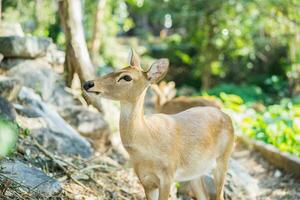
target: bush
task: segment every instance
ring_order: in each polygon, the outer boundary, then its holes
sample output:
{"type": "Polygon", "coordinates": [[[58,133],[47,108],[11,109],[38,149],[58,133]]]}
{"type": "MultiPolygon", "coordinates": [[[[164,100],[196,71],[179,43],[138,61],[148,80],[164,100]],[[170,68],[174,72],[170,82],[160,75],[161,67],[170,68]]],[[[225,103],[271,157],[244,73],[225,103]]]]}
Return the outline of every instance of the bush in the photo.
{"type": "Polygon", "coordinates": [[[239,96],[244,100],[247,102],[261,101],[268,102],[270,101],[268,97],[265,95],[260,87],[252,85],[244,85],[226,84],[221,84],[209,90],[208,92],[210,95],[214,95],[220,97],[221,92],[222,93],[233,94],[239,96]]]}
{"type": "Polygon", "coordinates": [[[6,156],[8,156],[12,154],[15,150],[18,136],[19,132],[19,128],[17,124],[12,121],[5,119],[0,117],[0,159],[6,156]]]}
{"type": "Polygon", "coordinates": [[[257,111],[253,108],[253,104],[242,104],[244,103],[242,98],[238,96],[231,94],[221,93],[220,96],[226,108],[225,109],[233,119],[236,129],[239,133],[244,134],[254,139],[262,141],[269,144],[273,145],[283,152],[288,152],[297,156],[300,157],[300,104],[293,104],[290,99],[283,99],[279,104],[271,105],[266,107],[263,112],[257,111]]]}

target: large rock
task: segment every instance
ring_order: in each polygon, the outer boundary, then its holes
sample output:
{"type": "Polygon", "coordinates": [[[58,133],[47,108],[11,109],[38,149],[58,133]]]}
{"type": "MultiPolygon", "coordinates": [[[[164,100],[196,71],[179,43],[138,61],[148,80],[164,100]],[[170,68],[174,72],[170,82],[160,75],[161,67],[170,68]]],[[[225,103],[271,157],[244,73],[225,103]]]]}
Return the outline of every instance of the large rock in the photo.
{"type": "Polygon", "coordinates": [[[1,63],[4,57],[4,55],[2,54],[0,54],[0,63],[1,63]]]}
{"type": "Polygon", "coordinates": [[[56,45],[52,43],[49,48],[47,53],[46,58],[50,64],[54,66],[59,65],[63,65],[65,60],[65,52],[60,50],[58,50],[56,45]]]}
{"type": "Polygon", "coordinates": [[[3,117],[10,120],[15,120],[16,117],[16,113],[14,108],[13,105],[4,98],[0,96],[0,117],[3,117]]]}
{"type": "Polygon", "coordinates": [[[0,96],[4,97],[9,100],[11,100],[15,98],[18,94],[19,91],[21,87],[20,81],[18,79],[9,77],[3,76],[0,75],[0,96]]]}
{"type": "MultiPolygon", "coordinates": [[[[1,173],[5,175],[5,179],[8,179],[19,185],[17,186],[27,190],[34,191],[38,196],[46,198],[51,197],[58,194],[62,191],[62,187],[58,181],[50,177],[40,170],[33,167],[29,167],[28,165],[21,162],[22,161],[5,159],[0,161],[0,165],[1,173]]],[[[0,175],[0,182],[4,181],[3,176],[0,175]]]]}
{"type": "Polygon", "coordinates": [[[92,139],[94,146],[98,147],[102,147],[104,141],[104,143],[108,141],[109,129],[107,122],[103,119],[102,115],[98,112],[84,107],[82,106],[69,106],[64,109],[62,113],[63,118],[74,127],[77,131],[83,135],[92,139]]]}
{"type": "Polygon", "coordinates": [[[80,101],[74,97],[71,93],[66,91],[64,82],[63,82],[60,80],[56,82],[55,89],[47,102],[48,102],[56,106],[59,110],[59,112],[69,106],[81,105],[80,101]]]}
{"type": "Polygon", "coordinates": [[[51,40],[46,38],[28,37],[10,36],[6,36],[8,37],[0,37],[0,51],[4,56],[5,57],[10,58],[8,57],[19,58],[33,58],[42,57],[46,55],[49,47],[50,46],[52,42],[51,40]]]}
{"type": "Polygon", "coordinates": [[[51,152],[61,155],[71,156],[78,155],[85,158],[91,156],[92,149],[89,146],[87,149],[86,144],[84,144],[75,137],[70,135],[63,134],[62,132],[57,132],[48,128],[42,128],[38,129],[35,129],[31,130],[31,132],[32,136],[36,138],[39,143],[40,144],[44,147],[51,152]]]}
{"type": "Polygon", "coordinates": [[[0,26],[0,36],[19,36],[23,37],[24,35],[24,33],[20,24],[21,23],[13,23],[9,22],[11,23],[1,21],[0,26]]]}
{"type": "Polygon", "coordinates": [[[14,67],[23,66],[27,67],[26,66],[34,64],[34,62],[37,60],[32,59],[16,58],[6,58],[1,61],[3,62],[0,62],[0,68],[5,71],[10,69],[14,67]]]}
{"type": "Polygon", "coordinates": [[[59,78],[59,76],[54,72],[49,64],[45,60],[41,59],[30,60],[16,59],[18,60],[13,59],[7,60],[3,63],[11,63],[10,69],[7,73],[7,75],[16,79],[20,81],[22,85],[34,89],[37,93],[41,95],[44,100],[48,100],[51,97],[56,86],[55,85],[59,78]]]}
{"type": "Polygon", "coordinates": [[[257,180],[251,177],[246,169],[245,169],[236,161],[232,159],[231,159],[229,163],[229,166],[225,184],[225,199],[232,200],[240,199],[243,200],[255,200],[256,198],[259,194],[259,190],[257,180]]]}
{"type": "Polygon", "coordinates": [[[32,130],[33,134],[37,136],[40,142],[44,145],[50,150],[54,152],[59,153],[66,155],[79,155],[84,158],[90,157],[92,154],[92,149],[90,143],[68,124],[61,117],[51,106],[43,102],[38,95],[31,90],[27,88],[23,87],[20,92],[18,99],[23,103],[24,107],[26,107],[34,113],[42,118],[45,122],[46,126],[42,128],[36,130],[32,130]]]}

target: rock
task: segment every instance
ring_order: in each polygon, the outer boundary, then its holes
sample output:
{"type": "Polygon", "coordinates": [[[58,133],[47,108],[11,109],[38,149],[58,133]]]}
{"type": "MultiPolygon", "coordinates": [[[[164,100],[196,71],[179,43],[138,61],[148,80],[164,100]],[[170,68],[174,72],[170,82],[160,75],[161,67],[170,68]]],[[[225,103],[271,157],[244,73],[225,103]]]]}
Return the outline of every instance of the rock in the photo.
{"type": "Polygon", "coordinates": [[[9,100],[10,101],[14,99],[18,94],[21,87],[20,82],[15,78],[14,78],[3,76],[0,75],[0,96],[1,96],[9,100]]]}
{"type": "Polygon", "coordinates": [[[14,109],[13,105],[4,98],[0,96],[0,117],[3,117],[10,120],[15,120],[16,116],[16,113],[14,109]]]}
{"type": "Polygon", "coordinates": [[[35,58],[42,57],[46,55],[49,47],[52,42],[50,39],[46,38],[28,37],[11,36],[8,36],[4,37],[0,37],[0,53],[1,53],[7,58],[35,58]]]}
{"type": "Polygon", "coordinates": [[[64,110],[64,108],[69,106],[72,105],[80,105],[80,104],[79,100],[75,99],[73,95],[65,90],[65,84],[61,81],[57,81],[55,87],[55,91],[54,89],[53,93],[49,99],[48,102],[54,105],[61,110],[64,110]]]}
{"type": "Polygon", "coordinates": [[[79,144],[78,138],[63,134],[60,132],[56,132],[48,128],[42,128],[40,129],[35,129],[31,130],[31,133],[37,140],[41,145],[51,152],[56,153],[60,155],[73,156],[79,155],[84,158],[91,156],[91,150],[90,146],[87,150],[86,145],[82,144],[79,144]]]}
{"type": "Polygon", "coordinates": [[[14,60],[10,59],[10,61],[6,61],[3,63],[15,63],[15,65],[11,65],[12,68],[7,72],[7,75],[14,78],[15,79],[19,80],[22,85],[33,89],[38,93],[41,94],[41,95],[44,100],[48,100],[52,96],[53,92],[55,89],[56,85],[55,85],[59,78],[59,77],[52,69],[50,65],[46,61],[42,59],[28,60],[23,60],[17,59],[19,60],[14,60]]]}
{"type": "Polygon", "coordinates": [[[86,108],[82,106],[68,106],[70,107],[66,107],[62,113],[63,118],[74,127],[77,131],[83,135],[92,139],[95,146],[99,147],[108,141],[109,129],[109,127],[107,123],[99,112],[86,108]]]}
{"type": "MultiPolygon", "coordinates": [[[[35,192],[39,195],[45,197],[51,197],[58,194],[62,191],[62,187],[58,181],[50,177],[40,170],[37,169],[33,167],[30,167],[20,161],[16,160],[11,160],[5,159],[0,161],[1,174],[4,174],[6,179],[7,178],[16,183],[22,187],[26,190],[34,191],[35,192]]],[[[2,176],[0,176],[0,180],[3,181],[2,176]]]]}
{"type": "Polygon", "coordinates": [[[98,134],[105,132],[108,127],[108,125],[104,120],[100,113],[81,106],[71,106],[73,107],[68,107],[64,109],[64,113],[65,113],[63,117],[81,133],[84,135],[89,135],[97,133],[98,134]]]}
{"type": "Polygon", "coordinates": [[[281,171],[277,169],[274,174],[274,177],[277,178],[281,177],[282,176],[282,172],[281,171]]]}
{"type": "Polygon", "coordinates": [[[1,21],[0,26],[0,36],[19,36],[23,37],[24,35],[24,33],[20,24],[21,23],[13,23],[9,22],[11,23],[1,21]]]}
{"type": "Polygon", "coordinates": [[[46,57],[48,61],[51,65],[63,65],[65,60],[65,52],[63,51],[58,50],[55,44],[52,43],[49,48],[47,53],[46,57]]]}
{"type": "Polygon", "coordinates": [[[4,57],[3,54],[0,54],[0,63],[1,63],[4,57]]]}
{"type": "Polygon", "coordinates": [[[27,88],[23,87],[20,92],[18,99],[30,109],[42,117],[47,125],[44,129],[33,130],[34,134],[38,135],[41,142],[45,143],[46,147],[50,149],[54,152],[61,153],[67,155],[79,155],[84,158],[90,157],[93,151],[89,142],[84,138],[75,130],[67,123],[66,123],[56,111],[47,104],[42,101],[38,95],[31,90],[27,88]],[[55,149],[51,149],[54,145],[55,149]]]}
{"type": "Polygon", "coordinates": [[[14,67],[16,67],[20,65],[23,66],[28,66],[29,64],[33,64],[32,61],[34,62],[36,60],[32,59],[15,58],[5,58],[5,60],[4,58],[0,64],[0,68],[3,70],[8,70],[14,67]]]}
{"type": "MultiPolygon", "coordinates": [[[[257,181],[250,176],[248,172],[239,165],[235,160],[231,159],[229,163],[228,171],[226,177],[224,189],[224,194],[225,200],[255,200],[259,194],[259,190],[258,186],[257,181]]],[[[216,192],[214,182],[212,176],[205,176],[204,179],[205,184],[205,188],[211,199],[216,199],[216,192]]],[[[187,182],[185,182],[180,184],[183,186],[179,189],[179,192],[193,196],[192,191],[187,182]]]]}
{"type": "Polygon", "coordinates": [[[14,106],[17,112],[20,116],[23,116],[29,118],[36,118],[43,117],[33,109],[26,107],[23,106],[19,104],[14,104],[14,106]]]}
{"type": "Polygon", "coordinates": [[[229,163],[229,167],[224,189],[225,193],[225,199],[235,200],[236,199],[251,200],[255,200],[256,198],[259,194],[259,190],[257,180],[256,180],[250,176],[246,169],[245,169],[234,160],[232,158],[229,163]]]}

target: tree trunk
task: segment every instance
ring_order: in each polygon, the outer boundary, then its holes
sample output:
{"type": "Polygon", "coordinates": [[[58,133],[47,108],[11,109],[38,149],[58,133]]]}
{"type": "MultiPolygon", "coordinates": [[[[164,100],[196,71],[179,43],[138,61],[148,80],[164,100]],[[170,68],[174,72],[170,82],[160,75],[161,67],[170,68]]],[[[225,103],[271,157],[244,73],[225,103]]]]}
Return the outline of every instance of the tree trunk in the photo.
{"type": "Polygon", "coordinates": [[[202,89],[203,91],[207,91],[210,87],[211,83],[211,66],[210,64],[212,63],[208,63],[207,66],[206,65],[202,72],[202,77],[201,79],[202,81],[201,86],[202,84],[202,89]]]}
{"type": "MultiPolygon", "coordinates": [[[[208,41],[206,44],[204,49],[206,49],[206,55],[207,59],[206,63],[202,72],[201,78],[202,90],[206,91],[210,88],[212,80],[212,62],[216,60],[218,60],[218,51],[211,42],[212,41],[208,41]]],[[[217,6],[217,8],[210,12],[206,13],[205,18],[207,26],[207,31],[206,35],[209,40],[212,38],[213,38],[214,32],[214,30],[216,26],[213,22],[213,12],[217,12],[218,8],[217,6]]]]}
{"type": "Polygon", "coordinates": [[[43,14],[43,1],[41,0],[35,0],[35,5],[34,18],[33,16],[35,23],[35,27],[36,29],[39,25],[41,18],[41,17],[43,14]]]}
{"type": "Polygon", "coordinates": [[[93,30],[92,39],[90,47],[90,51],[93,63],[96,64],[98,64],[97,58],[99,51],[101,43],[101,38],[102,24],[104,13],[105,6],[106,4],[106,0],[98,0],[97,9],[95,15],[94,22],[95,22],[93,30]]]}
{"type": "MultiPolygon", "coordinates": [[[[82,24],[81,1],[79,0],[60,0],[59,3],[59,12],[63,29],[64,29],[66,40],[66,52],[65,67],[67,83],[70,87],[75,73],[77,73],[81,82],[82,83],[95,77],[95,71],[89,56],[87,48],[82,24]]],[[[100,111],[102,111],[100,99],[93,95],[92,94],[87,96],[86,93],[82,92],[86,101],[96,107],[100,111]]]]}
{"type": "Polygon", "coordinates": [[[289,55],[291,63],[291,68],[288,73],[287,75],[289,83],[290,89],[290,95],[299,95],[300,93],[300,61],[299,56],[297,51],[299,46],[300,46],[300,34],[298,33],[294,36],[295,38],[290,42],[289,47],[289,55]]]}
{"type": "Polygon", "coordinates": [[[0,0],[0,24],[2,20],[2,0],[0,0]]]}

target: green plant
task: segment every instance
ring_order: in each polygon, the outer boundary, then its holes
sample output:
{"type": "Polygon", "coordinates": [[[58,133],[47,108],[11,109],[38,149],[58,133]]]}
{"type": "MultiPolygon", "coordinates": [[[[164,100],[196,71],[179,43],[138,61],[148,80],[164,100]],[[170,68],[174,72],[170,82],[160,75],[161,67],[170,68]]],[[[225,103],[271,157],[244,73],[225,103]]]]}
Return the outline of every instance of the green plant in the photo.
{"type": "Polygon", "coordinates": [[[225,110],[232,116],[235,126],[235,128],[239,133],[244,134],[256,140],[259,140],[269,144],[271,144],[278,148],[281,151],[290,153],[300,157],[300,104],[293,104],[290,99],[282,99],[279,105],[278,104],[267,106],[263,112],[257,111],[253,108],[253,104],[245,104],[242,98],[236,95],[221,93],[220,98],[224,102],[225,110]]]}
{"type": "Polygon", "coordinates": [[[226,84],[221,84],[209,90],[208,93],[211,95],[219,96],[220,97],[222,93],[233,94],[239,96],[247,102],[263,100],[266,101],[268,98],[263,92],[261,88],[257,86],[253,85],[244,85],[226,84]]]}
{"type": "Polygon", "coordinates": [[[12,154],[15,150],[20,127],[14,122],[3,118],[0,118],[0,159],[6,156],[8,156],[12,154]]]}

